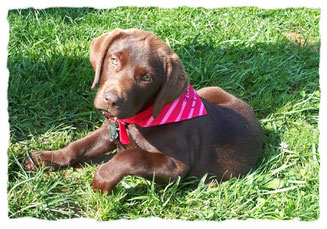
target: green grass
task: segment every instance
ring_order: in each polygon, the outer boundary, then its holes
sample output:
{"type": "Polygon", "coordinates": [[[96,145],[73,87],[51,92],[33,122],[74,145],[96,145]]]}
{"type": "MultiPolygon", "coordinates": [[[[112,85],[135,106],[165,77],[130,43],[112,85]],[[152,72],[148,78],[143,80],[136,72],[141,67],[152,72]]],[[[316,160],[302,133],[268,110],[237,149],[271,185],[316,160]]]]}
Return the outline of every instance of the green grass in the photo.
{"type": "Polygon", "coordinates": [[[8,201],[10,218],[33,217],[52,220],[56,219],[86,217],[98,220],[131,219],[142,217],[159,217],[167,219],[200,220],[253,219],[274,219],[311,221],[319,218],[319,167],[320,159],[318,149],[319,141],[318,118],[320,98],[319,80],[318,76],[320,40],[319,30],[320,10],[303,8],[268,10],[249,7],[212,9],[182,7],[173,9],[123,7],[106,10],[99,10],[84,8],[56,8],[41,10],[28,9],[9,11],[8,18],[10,29],[8,67],[10,74],[8,90],[10,141],[8,152],[8,201]],[[125,28],[134,27],[152,32],[168,43],[181,58],[190,77],[191,84],[197,89],[204,86],[217,85],[248,102],[254,109],[265,131],[265,141],[260,160],[255,171],[241,179],[233,179],[220,184],[214,182],[207,187],[201,181],[190,178],[172,183],[167,186],[161,186],[137,177],[127,176],[119,184],[113,195],[101,195],[92,191],[92,178],[98,164],[86,164],[80,169],[71,168],[49,173],[40,168],[37,172],[25,172],[20,163],[26,153],[36,149],[48,150],[61,148],[73,140],[83,137],[101,125],[104,119],[93,107],[93,99],[95,92],[90,90],[94,73],[89,62],[89,45],[93,38],[116,27],[125,28]]]}

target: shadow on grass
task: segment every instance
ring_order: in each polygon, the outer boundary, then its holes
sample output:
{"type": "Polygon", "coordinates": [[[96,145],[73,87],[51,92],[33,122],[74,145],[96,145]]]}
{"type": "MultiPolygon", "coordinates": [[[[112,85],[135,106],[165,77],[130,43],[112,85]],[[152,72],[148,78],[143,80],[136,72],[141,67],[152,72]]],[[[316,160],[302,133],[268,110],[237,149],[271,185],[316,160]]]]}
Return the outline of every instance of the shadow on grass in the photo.
{"type": "MultiPolygon", "coordinates": [[[[319,54],[314,48],[306,47],[289,54],[292,43],[279,44],[282,48],[274,53],[272,45],[263,45],[253,48],[225,47],[213,47],[209,44],[199,45],[193,43],[185,46],[178,46],[174,49],[181,58],[190,77],[190,82],[197,89],[207,86],[219,86],[250,104],[254,109],[259,120],[265,118],[290,101],[302,99],[298,96],[301,92],[310,93],[319,88],[318,68],[319,60],[319,54]],[[297,75],[295,71],[300,71],[297,75]]],[[[57,55],[50,59],[29,59],[17,57],[13,59],[8,57],[8,68],[10,72],[8,92],[8,106],[11,135],[17,141],[26,139],[28,135],[41,135],[54,126],[62,125],[93,129],[93,123],[100,123],[101,116],[93,106],[93,100],[96,91],[91,91],[90,86],[94,76],[88,57],[64,56],[57,55]],[[81,123],[88,123],[82,126],[81,123]]]]}

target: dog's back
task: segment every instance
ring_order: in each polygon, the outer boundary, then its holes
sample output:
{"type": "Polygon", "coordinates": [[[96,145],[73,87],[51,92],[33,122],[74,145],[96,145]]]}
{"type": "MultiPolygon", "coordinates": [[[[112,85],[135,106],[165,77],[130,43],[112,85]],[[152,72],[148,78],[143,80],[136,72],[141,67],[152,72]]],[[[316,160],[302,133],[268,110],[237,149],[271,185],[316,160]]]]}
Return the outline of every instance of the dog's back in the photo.
{"type": "Polygon", "coordinates": [[[204,102],[206,106],[209,117],[208,129],[212,129],[207,137],[211,138],[210,142],[214,142],[211,148],[211,152],[207,159],[215,160],[218,165],[211,167],[212,173],[222,180],[226,180],[233,176],[244,175],[253,167],[259,158],[263,142],[263,134],[262,129],[252,109],[247,103],[226,92],[222,89],[218,87],[207,87],[197,91],[200,96],[205,99],[204,102]]]}

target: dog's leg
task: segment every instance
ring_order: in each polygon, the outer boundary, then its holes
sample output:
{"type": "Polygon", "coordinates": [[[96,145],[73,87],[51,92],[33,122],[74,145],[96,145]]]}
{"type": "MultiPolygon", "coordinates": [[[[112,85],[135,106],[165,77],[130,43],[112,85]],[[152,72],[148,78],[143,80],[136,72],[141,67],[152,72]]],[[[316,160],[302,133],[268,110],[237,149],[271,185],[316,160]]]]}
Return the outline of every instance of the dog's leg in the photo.
{"type": "Polygon", "coordinates": [[[35,151],[29,154],[30,157],[24,161],[24,165],[25,169],[30,170],[36,170],[36,166],[38,166],[43,163],[47,167],[49,167],[54,170],[62,166],[67,166],[91,157],[93,157],[114,150],[116,147],[114,143],[110,141],[110,136],[109,132],[108,127],[110,121],[106,121],[102,126],[92,133],[87,136],[83,138],[73,142],[61,149],[52,151],[35,151]]]}
{"type": "Polygon", "coordinates": [[[140,149],[132,149],[123,151],[117,153],[112,160],[100,166],[94,176],[93,181],[93,189],[98,190],[103,193],[107,193],[111,194],[111,192],[115,186],[124,176],[129,175],[139,176],[147,179],[152,180],[154,174],[156,183],[167,183],[171,180],[176,180],[179,176],[183,177],[187,174],[189,170],[189,166],[183,163],[165,155],[160,153],[152,153],[144,151],[140,149]]]}

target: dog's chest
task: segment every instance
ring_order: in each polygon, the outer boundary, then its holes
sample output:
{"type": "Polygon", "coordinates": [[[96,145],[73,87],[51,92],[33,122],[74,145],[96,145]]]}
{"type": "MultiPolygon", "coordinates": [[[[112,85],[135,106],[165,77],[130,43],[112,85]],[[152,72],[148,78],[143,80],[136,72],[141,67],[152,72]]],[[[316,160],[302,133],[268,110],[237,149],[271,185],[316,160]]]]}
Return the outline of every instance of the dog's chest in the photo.
{"type": "Polygon", "coordinates": [[[123,150],[136,148],[140,148],[146,151],[151,152],[158,152],[158,149],[150,142],[151,140],[150,136],[151,134],[151,130],[149,130],[153,128],[146,128],[146,129],[139,127],[134,124],[129,124],[126,129],[130,143],[126,145],[125,145],[120,142],[119,143],[119,139],[120,138],[116,139],[116,144],[118,148],[118,149],[123,150]]]}

